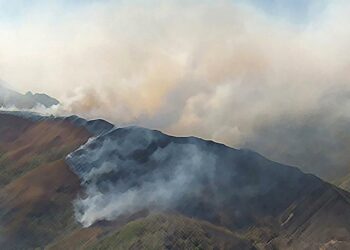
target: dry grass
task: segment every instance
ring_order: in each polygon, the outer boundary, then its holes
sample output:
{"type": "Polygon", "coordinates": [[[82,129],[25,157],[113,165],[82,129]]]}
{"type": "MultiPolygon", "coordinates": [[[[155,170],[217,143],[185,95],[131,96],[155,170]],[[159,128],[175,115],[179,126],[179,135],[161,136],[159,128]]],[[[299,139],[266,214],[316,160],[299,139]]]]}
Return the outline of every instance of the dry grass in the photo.
{"type": "Polygon", "coordinates": [[[84,128],[77,128],[67,122],[59,121],[43,121],[34,123],[11,115],[0,114],[0,131],[7,135],[0,138],[0,174],[1,178],[0,191],[0,217],[7,242],[15,242],[17,248],[43,246],[65,232],[73,230],[76,226],[73,213],[72,202],[80,188],[79,180],[69,169],[64,160],[65,156],[82,144],[91,136],[84,128]]]}

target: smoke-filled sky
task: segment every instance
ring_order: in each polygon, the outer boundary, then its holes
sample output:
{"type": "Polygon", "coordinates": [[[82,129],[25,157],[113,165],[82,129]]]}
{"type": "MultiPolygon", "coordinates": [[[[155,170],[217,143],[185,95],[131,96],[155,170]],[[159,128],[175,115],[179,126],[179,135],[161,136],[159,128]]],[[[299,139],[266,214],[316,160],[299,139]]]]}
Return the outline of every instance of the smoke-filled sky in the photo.
{"type": "Polygon", "coordinates": [[[274,0],[166,1],[157,0],[145,1],[54,1],[16,0],[12,1],[0,1],[0,78],[8,83],[14,89],[24,92],[28,90],[47,93],[61,100],[63,105],[60,112],[77,114],[89,118],[102,117],[121,125],[132,124],[155,128],[177,135],[194,135],[222,142],[235,147],[250,147],[276,160],[286,163],[300,165],[306,170],[331,178],[344,174],[350,160],[347,152],[350,145],[349,131],[350,123],[350,66],[350,2],[343,0],[296,0],[278,1],[274,0]],[[340,170],[335,175],[334,167],[340,170]]]}

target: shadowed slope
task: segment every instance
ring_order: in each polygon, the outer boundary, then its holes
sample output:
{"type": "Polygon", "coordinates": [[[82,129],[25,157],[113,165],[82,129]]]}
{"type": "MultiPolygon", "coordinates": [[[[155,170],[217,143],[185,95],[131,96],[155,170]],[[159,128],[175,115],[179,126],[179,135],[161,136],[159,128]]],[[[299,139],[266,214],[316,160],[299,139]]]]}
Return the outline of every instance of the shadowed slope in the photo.
{"type": "Polygon", "coordinates": [[[280,237],[278,237],[271,242],[271,245],[277,245],[284,249],[349,249],[350,245],[350,195],[345,191],[335,187],[329,188],[323,186],[294,201],[292,205],[287,209],[281,219],[281,228],[280,237]]]}
{"type": "Polygon", "coordinates": [[[183,215],[207,221],[234,231],[248,232],[253,227],[260,231],[264,228],[269,228],[269,232],[265,239],[258,238],[256,243],[278,246],[292,240],[291,245],[303,242],[306,249],[311,246],[322,246],[331,240],[350,242],[350,225],[347,221],[350,216],[349,194],[331,185],[312,175],[303,173],[296,168],[273,162],[252,151],[233,149],[220,144],[191,137],[187,138],[171,137],[160,132],[137,127],[115,129],[91,141],[68,156],[67,161],[73,170],[80,178],[86,190],[86,196],[77,203],[78,219],[87,227],[98,221],[108,220],[112,221],[127,213],[135,213],[144,209],[169,211],[174,210],[183,215]]]}

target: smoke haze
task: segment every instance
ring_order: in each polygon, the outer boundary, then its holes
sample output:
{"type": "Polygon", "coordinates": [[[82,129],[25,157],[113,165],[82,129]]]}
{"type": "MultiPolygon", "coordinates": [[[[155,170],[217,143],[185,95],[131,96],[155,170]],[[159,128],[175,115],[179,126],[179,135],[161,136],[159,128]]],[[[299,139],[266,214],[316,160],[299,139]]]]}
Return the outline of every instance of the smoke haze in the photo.
{"type": "Polygon", "coordinates": [[[138,127],[127,127],[125,128],[114,128],[90,140],[84,145],[67,156],[66,161],[74,173],[79,177],[84,188],[84,195],[75,199],[75,214],[78,221],[87,227],[98,221],[106,220],[110,221],[116,219],[120,216],[129,216],[141,211],[165,211],[180,212],[192,217],[217,221],[230,225],[242,227],[267,214],[274,213],[279,209],[287,207],[291,199],[300,198],[303,192],[307,192],[322,184],[321,180],[312,175],[305,175],[298,169],[272,162],[254,152],[247,150],[236,150],[223,145],[193,137],[172,137],[160,132],[138,127]],[[287,194],[283,190],[288,190],[287,194]]]}
{"type": "Polygon", "coordinates": [[[320,6],[319,1],[308,1],[308,20],[297,24],[280,17],[272,17],[253,5],[243,1],[151,1],[147,3],[143,1],[92,1],[85,5],[65,7],[59,2],[29,6],[17,22],[4,21],[0,22],[0,76],[17,90],[26,91],[45,92],[61,100],[65,105],[56,112],[62,114],[74,113],[89,118],[101,117],[122,125],[135,124],[159,129],[175,135],[194,135],[222,142],[235,147],[249,147],[281,162],[298,165],[329,179],[337,178],[346,172],[350,158],[347,153],[350,141],[348,136],[350,95],[349,65],[350,28],[348,30],[350,5],[347,1],[335,1],[320,6]]]}
{"type": "Polygon", "coordinates": [[[134,128],[116,129],[109,133],[93,139],[79,149],[68,156],[67,161],[74,172],[79,176],[86,191],[86,197],[77,199],[75,203],[76,219],[85,226],[89,226],[98,220],[112,220],[121,215],[130,214],[154,207],[158,209],[167,209],[175,207],[177,202],[187,195],[200,192],[203,188],[203,179],[212,179],[215,163],[215,157],[209,152],[205,152],[199,142],[191,144],[170,142],[169,138],[161,133],[133,127],[134,128]]]}

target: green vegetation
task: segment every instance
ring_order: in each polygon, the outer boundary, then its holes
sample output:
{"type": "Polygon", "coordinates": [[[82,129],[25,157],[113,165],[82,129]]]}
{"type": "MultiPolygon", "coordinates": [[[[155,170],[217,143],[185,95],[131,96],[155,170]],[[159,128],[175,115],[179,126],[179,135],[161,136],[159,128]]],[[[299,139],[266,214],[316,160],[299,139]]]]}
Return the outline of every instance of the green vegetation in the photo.
{"type": "Polygon", "coordinates": [[[6,153],[2,152],[0,154],[0,188],[5,186],[12,181],[34,169],[43,164],[53,162],[57,160],[63,159],[70,151],[70,147],[64,147],[60,148],[53,148],[46,151],[41,152],[31,157],[27,160],[22,163],[16,161],[10,160],[6,153]]]}
{"type": "Polygon", "coordinates": [[[129,223],[116,232],[109,235],[89,248],[90,250],[135,249],[147,249],[151,250],[172,249],[189,249],[193,250],[210,249],[251,249],[252,245],[248,242],[238,237],[230,231],[216,227],[210,224],[178,215],[167,215],[159,214],[157,215],[151,215],[144,219],[140,219],[129,223]]]}

